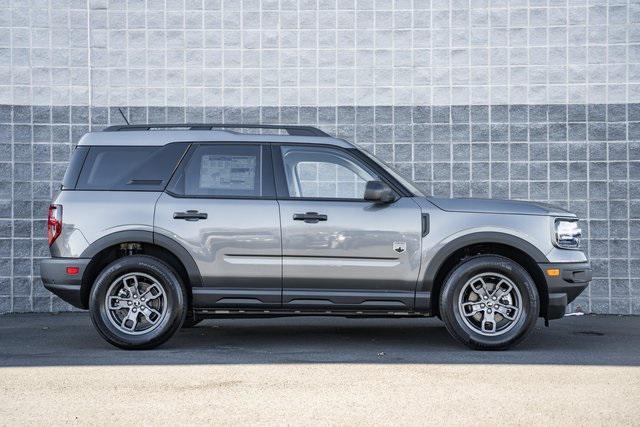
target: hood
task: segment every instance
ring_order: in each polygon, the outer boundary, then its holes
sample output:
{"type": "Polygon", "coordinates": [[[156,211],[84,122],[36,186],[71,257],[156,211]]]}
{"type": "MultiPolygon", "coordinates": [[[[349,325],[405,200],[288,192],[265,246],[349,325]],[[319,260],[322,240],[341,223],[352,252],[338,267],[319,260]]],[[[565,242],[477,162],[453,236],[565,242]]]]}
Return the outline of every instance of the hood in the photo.
{"type": "Polygon", "coordinates": [[[513,200],[469,198],[453,198],[455,199],[444,198],[426,197],[429,201],[439,208],[445,211],[455,212],[507,214],[549,216],[576,217],[576,215],[563,209],[548,204],[542,203],[513,200]]]}

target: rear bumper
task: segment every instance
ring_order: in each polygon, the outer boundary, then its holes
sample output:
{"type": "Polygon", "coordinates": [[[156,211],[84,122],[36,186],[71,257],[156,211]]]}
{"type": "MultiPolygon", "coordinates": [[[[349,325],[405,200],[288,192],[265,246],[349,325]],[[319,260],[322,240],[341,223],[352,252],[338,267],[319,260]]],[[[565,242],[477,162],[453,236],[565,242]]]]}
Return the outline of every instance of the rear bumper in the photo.
{"type": "Polygon", "coordinates": [[[589,262],[583,262],[579,263],[540,263],[539,265],[544,275],[547,285],[549,301],[546,319],[558,319],[563,317],[566,311],[566,306],[576,298],[588,285],[592,278],[592,270],[589,262]],[[550,269],[559,269],[560,275],[552,277],[546,272],[550,269]]]}
{"type": "Polygon", "coordinates": [[[67,258],[49,258],[41,261],[40,268],[40,274],[45,288],[70,304],[78,308],[88,308],[82,303],[81,292],[82,277],[91,259],[67,258]],[[77,274],[71,275],[67,273],[67,267],[77,267],[79,270],[77,274]]]}

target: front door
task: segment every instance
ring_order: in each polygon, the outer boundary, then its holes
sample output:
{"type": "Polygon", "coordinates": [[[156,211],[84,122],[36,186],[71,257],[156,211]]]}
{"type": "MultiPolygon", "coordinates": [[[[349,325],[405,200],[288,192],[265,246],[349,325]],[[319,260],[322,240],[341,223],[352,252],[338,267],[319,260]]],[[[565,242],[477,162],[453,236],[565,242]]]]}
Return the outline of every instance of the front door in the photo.
{"type": "Polygon", "coordinates": [[[415,287],[420,265],[421,217],[420,209],[411,198],[400,198],[391,204],[377,204],[363,200],[366,181],[383,180],[374,170],[347,149],[304,145],[283,145],[272,147],[278,181],[278,198],[282,228],[283,262],[283,308],[301,309],[406,311],[413,309],[415,287]]]}
{"type": "Polygon", "coordinates": [[[157,202],[154,223],[156,232],[174,239],[189,251],[200,271],[203,286],[193,288],[194,308],[279,308],[281,304],[281,243],[279,209],[275,196],[270,147],[249,143],[238,143],[232,144],[212,143],[208,144],[194,144],[186,155],[164,193],[157,202]]]}

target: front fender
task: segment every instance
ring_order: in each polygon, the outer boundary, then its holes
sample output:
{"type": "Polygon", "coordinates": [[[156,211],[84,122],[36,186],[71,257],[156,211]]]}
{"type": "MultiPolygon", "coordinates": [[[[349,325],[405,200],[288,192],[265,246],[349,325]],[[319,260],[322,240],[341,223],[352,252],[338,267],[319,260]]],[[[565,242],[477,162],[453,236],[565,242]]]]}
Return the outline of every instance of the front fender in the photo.
{"type": "Polygon", "coordinates": [[[467,246],[484,243],[497,243],[516,248],[527,254],[536,262],[541,263],[548,262],[547,258],[541,250],[526,240],[524,235],[513,230],[489,230],[475,229],[461,232],[444,239],[425,251],[421,270],[416,289],[416,296],[415,305],[417,311],[430,311],[431,305],[431,295],[436,277],[440,269],[448,258],[457,251],[467,246]]]}

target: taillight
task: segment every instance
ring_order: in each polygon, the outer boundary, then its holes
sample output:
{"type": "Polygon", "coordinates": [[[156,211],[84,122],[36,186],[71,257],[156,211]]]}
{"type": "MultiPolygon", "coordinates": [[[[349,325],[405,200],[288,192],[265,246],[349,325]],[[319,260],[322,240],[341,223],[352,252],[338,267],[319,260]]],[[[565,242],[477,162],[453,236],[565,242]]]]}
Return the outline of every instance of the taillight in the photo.
{"type": "Polygon", "coordinates": [[[52,245],[56,239],[60,234],[62,229],[62,205],[51,204],[49,207],[48,218],[48,244],[52,245]]]}

